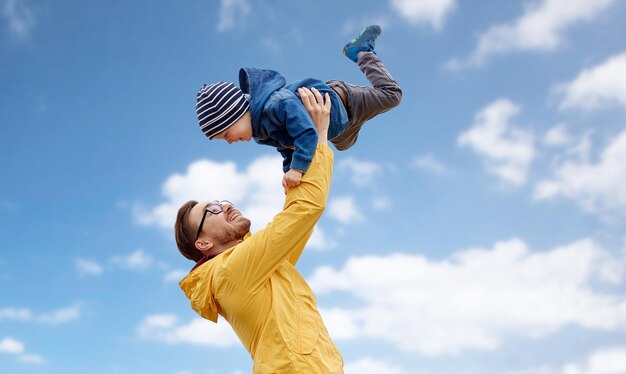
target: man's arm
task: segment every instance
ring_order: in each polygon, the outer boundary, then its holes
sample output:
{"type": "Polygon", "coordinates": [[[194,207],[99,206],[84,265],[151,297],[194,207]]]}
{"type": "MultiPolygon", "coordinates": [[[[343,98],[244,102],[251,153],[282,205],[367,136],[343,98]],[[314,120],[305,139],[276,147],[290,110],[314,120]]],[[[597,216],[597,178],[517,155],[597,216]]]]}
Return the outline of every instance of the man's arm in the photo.
{"type": "Polygon", "coordinates": [[[289,188],[283,209],[264,230],[259,231],[243,242],[237,245],[226,261],[226,270],[231,278],[240,286],[252,292],[258,290],[283,261],[288,260],[294,265],[311,235],[316,224],[325,208],[330,186],[334,157],[333,153],[326,143],[330,109],[330,101],[327,94],[325,105],[319,92],[315,91],[315,97],[309,90],[301,92],[303,102],[315,124],[319,134],[314,156],[308,171],[304,176],[299,187],[289,188]]]}
{"type": "Polygon", "coordinates": [[[311,235],[314,227],[321,216],[325,208],[330,185],[334,158],[332,150],[326,144],[319,144],[308,171],[304,176],[299,187],[291,188],[287,194],[283,210],[262,230],[254,234],[236,247],[230,255],[227,261],[226,268],[236,283],[245,288],[254,291],[259,288],[283,261],[291,259],[294,265],[311,235]]]}

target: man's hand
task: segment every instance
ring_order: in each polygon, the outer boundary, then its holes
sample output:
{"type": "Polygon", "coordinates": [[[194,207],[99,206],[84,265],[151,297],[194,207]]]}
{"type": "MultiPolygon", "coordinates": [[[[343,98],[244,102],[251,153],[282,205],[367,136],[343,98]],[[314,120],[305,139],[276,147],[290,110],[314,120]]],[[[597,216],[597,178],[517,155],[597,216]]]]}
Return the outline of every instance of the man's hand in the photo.
{"type": "Polygon", "coordinates": [[[297,170],[291,169],[283,176],[282,183],[284,190],[285,194],[287,194],[289,188],[295,187],[299,185],[300,185],[303,174],[303,173],[297,170]]]}
{"type": "Polygon", "coordinates": [[[298,92],[305,107],[311,116],[313,122],[318,132],[318,143],[327,143],[327,134],[330,120],[331,102],[329,94],[326,92],[324,98],[317,89],[313,88],[309,89],[305,87],[298,88],[298,92]]]}

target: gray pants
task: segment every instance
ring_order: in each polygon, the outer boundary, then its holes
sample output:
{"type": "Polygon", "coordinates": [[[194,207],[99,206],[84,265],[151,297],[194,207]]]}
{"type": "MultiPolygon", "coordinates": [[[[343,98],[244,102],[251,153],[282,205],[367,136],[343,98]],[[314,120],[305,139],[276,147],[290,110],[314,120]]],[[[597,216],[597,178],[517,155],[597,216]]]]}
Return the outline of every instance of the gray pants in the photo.
{"type": "Polygon", "coordinates": [[[373,87],[368,87],[353,85],[340,80],[333,80],[326,83],[331,87],[338,86],[343,90],[346,96],[347,106],[346,110],[348,114],[349,122],[344,132],[331,140],[337,149],[341,151],[350,148],[356,141],[362,126],[367,121],[377,115],[385,112],[400,104],[402,92],[398,84],[390,74],[380,59],[373,52],[360,52],[358,56],[357,64],[373,87]]]}

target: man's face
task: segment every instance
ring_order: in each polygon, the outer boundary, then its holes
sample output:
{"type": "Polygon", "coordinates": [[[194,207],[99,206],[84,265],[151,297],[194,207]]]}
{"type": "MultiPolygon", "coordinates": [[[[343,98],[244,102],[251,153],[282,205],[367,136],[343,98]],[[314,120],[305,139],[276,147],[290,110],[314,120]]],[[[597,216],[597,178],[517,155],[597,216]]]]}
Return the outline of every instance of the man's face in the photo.
{"type": "Polygon", "coordinates": [[[189,218],[189,223],[194,230],[198,230],[203,216],[206,214],[198,240],[206,239],[216,244],[223,244],[242,239],[249,231],[251,223],[249,219],[245,218],[231,203],[225,202],[220,203],[217,199],[198,203],[192,208],[189,218]],[[206,212],[206,208],[214,203],[222,206],[222,212],[216,213],[206,212]]]}

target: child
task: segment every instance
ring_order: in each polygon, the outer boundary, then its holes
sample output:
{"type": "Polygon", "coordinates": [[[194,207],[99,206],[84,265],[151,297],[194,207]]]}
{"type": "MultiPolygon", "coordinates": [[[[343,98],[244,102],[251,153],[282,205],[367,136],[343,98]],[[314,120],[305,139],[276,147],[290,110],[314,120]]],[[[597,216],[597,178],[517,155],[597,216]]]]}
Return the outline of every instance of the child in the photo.
{"type": "Polygon", "coordinates": [[[344,54],[358,65],[373,87],[355,86],[339,80],[325,82],[309,78],[286,85],[286,79],[276,71],[243,67],[239,72],[240,90],[233,83],[221,82],[202,86],[197,96],[196,110],[201,130],[210,139],[223,139],[231,143],[253,139],[258,143],[276,147],[283,157],[283,185],[285,189],[299,185],[303,174],[307,171],[317,145],[317,132],[309,114],[300,100],[297,90],[302,87],[318,91],[331,101],[330,125],[328,137],[338,150],[346,150],[354,144],[365,121],[398,105],[401,101],[402,91],[374,51],[375,41],[381,32],[380,26],[374,25],[364,29],[357,38],[351,40],[343,49],[344,54]]]}

